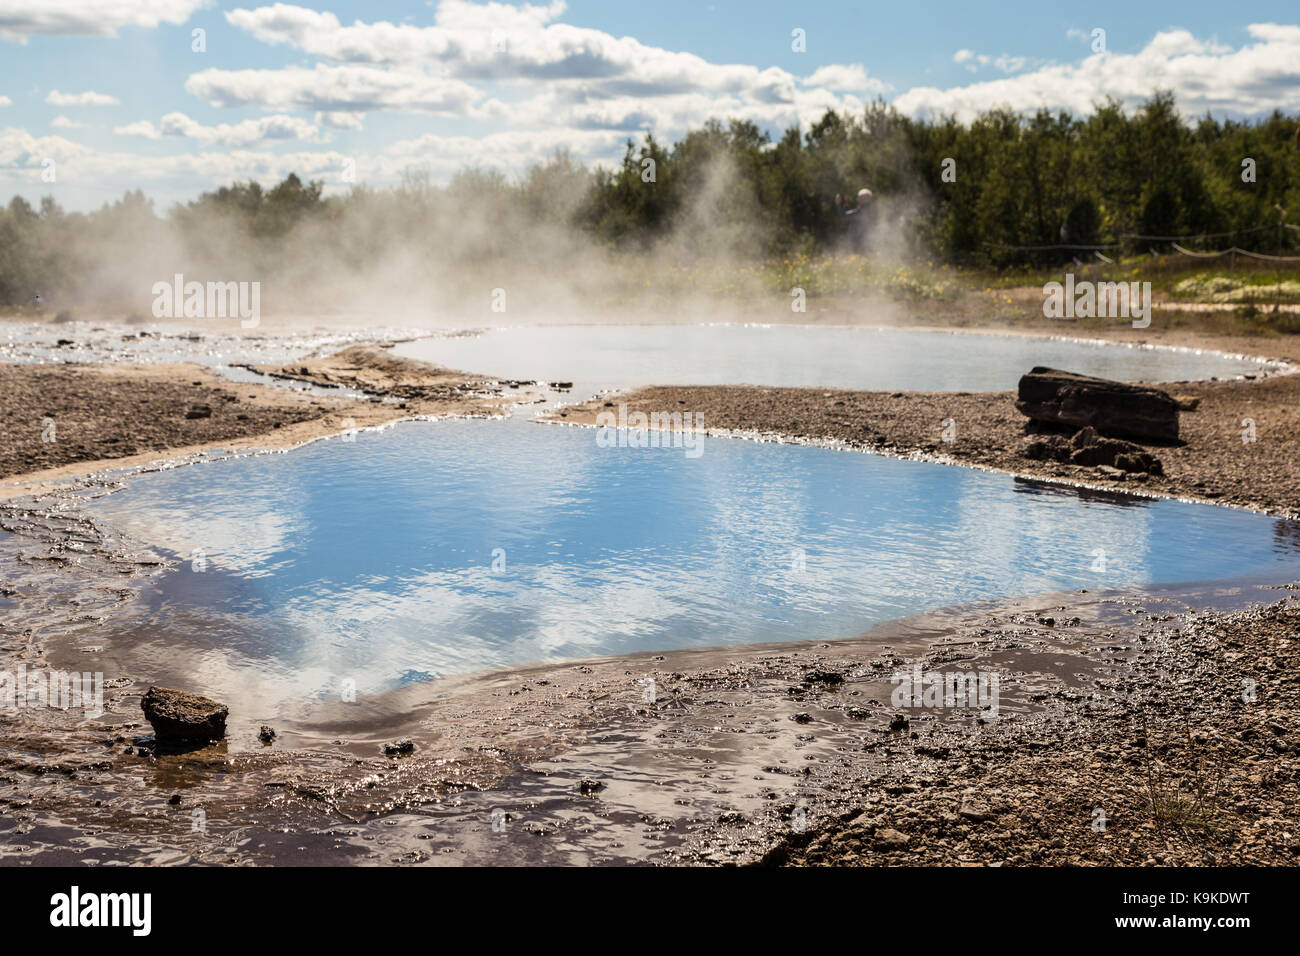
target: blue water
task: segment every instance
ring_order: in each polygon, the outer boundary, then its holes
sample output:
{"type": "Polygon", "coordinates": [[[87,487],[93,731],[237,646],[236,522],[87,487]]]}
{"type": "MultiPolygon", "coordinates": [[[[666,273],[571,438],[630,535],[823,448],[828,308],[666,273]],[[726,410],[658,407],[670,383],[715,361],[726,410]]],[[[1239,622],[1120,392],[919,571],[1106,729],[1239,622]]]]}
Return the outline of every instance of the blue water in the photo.
{"type": "Polygon", "coordinates": [[[1014,389],[1021,375],[1037,364],[1127,381],[1165,382],[1260,373],[1262,364],[1211,352],[1131,347],[1102,343],[1026,336],[831,327],[719,325],[611,325],[522,327],[486,330],[478,334],[423,339],[399,345],[394,352],[452,368],[522,380],[571,381],[579,388],[627,388],[647,385],[712,384],[825,387],[872,390],[989,391],[1014,389]]]}
{"type": "Polygon", "coordinates": [[[675,448],[599,448],[595,430],[511,420],[407,424],[347,441],[334,438],[285,454],[246,457],[141,476],[91,506],[99,516],[185,560],[160,582],[151,627],[171,634],[156,649],[160,661],[188,646],[199,658],[205,687],[219,688],[255,674],[265,697],[327,696],[347,677],[362,695],[433,676],[528,662],[725,643],[832,638],[857,635],[873,623],[970,600],[1047,591],[1201,580],[1300,568],[1295,527],[1263,516],[1211,506],[1091,496],[978,471],[807,447],[708,438],[696,459],[675,448]]]}

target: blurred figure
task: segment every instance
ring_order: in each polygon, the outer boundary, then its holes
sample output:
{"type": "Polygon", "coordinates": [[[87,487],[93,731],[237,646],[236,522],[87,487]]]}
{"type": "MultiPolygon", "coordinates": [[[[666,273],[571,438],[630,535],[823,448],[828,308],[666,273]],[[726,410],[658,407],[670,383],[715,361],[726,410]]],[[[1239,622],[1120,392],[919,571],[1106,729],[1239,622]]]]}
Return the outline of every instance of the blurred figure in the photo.
{"type": "Polygon", "coordinates": [[[42,308],[44,304],[44,300],[39,292],[35,292],[31,303],[32,306],[38,309],[42,308]]]}
{"type": "Polygon", "coordinates": [[[847,233],[850,244],[855,251],[863,251],[867,248],[873,217],[872,203],[874,198],[870,188],[863,187],[858,191],[856,205],[851,205],[844,200],[841,194],[836,194],[835,203],[837,212],[847,219],[847,233]]]}

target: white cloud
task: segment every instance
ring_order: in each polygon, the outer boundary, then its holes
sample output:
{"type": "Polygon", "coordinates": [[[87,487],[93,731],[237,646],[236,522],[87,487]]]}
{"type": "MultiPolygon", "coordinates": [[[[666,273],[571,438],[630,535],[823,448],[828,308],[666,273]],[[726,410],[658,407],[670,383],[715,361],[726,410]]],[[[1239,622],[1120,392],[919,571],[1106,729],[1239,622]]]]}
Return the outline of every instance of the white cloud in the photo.
{"type": "Polygon", "coordinates": [[[152,155],[113,151],[100,151],[56,136],[36,137],[19,127],[0,130],[0,187],[7,189],[28,185],[48,190],[52,187],[41,182],[42,160],[53,159],[58,163],[58,181],[53,190],[57,198],[91,190],[104,194],[142,187],[156,191],[161,186],[179,186],[182,195],[192,195],[196,189],[243,179],[276,180],[294,171],[305,178],[322,177],[338,181],[345,157],[335,151],[302,151],[290,153],[228,149],[166,155],[152,155]]]}
{"type": "Polygon", "coordinates": [[[345,26],[333,13],[287,4],[229,11],[227,21],[264,43],[288,47],[321,59],[312,67],[248,70],[207,69],[188,78],[185,90],[216,107],[251,107],[276,111],[313,110],[321,127],[356,128],[345,116],[375,111],[431,114],[534,130],[566,129],[570,136],[590,130],[616,130],[628,134],[651,128],[666,138],[711,119],[746,119],[768,128],[815,122],[828,108],[856,112],[865,104],[860,97],[883,94],[891,89],[859,64],[823,66],[804,79],[778,68],[712,63],[697,56],[645,45],[634,39],[555,22],[565,11],[565,4],[515,6],[441,0],[431,26],[357,21],[345,26]]]}
{"type": "MultiPolygon", "coordinates": [[[[104,199],[143,186],[154,196],[170,194],[175,198],[192,198],[199,191],[241,180],[278,181],[293,171],[304,179],[324,179],[327,191],[346,191],[352,187],[342,174],[353,167],[358,181],[374,183],[395,182],[403,171],[415,167],[428,168],[438,182],[467,167],[495,168],[511,173],[546,159],[560,148],[568,148],[576,158],[591,162],[617,153],[624,137],[616,131],[596,130],[505,131],[484,136],[442,136],[431,134],[394,143],[378,152],[362,154],[323,150],[288,152],[226,148],[162,155],[97,150],[57,137],[35,137],[20,128],[0,130],[0,192],[31,187],[51,192],[63,201],[89,190],[104,199]],[[48,158],[58,161],[58,186],[41,183],[42,160],[48,158]]],[[[159,139],[164,135],[156,125],[146,124],[159,139]]]]}
{"type": "Polygon", "coordinates": [[[120,135],[151,139],[161,139],[161,133],[150,121],[142,120],[114,128],[114,133],[120,135]]]}
{"type": "Polygon", "coordinates": [[[424,112],[446,115],[464,115],[483,94],[467,83],[417,72],[394,71],[365,66],[331,66],[317,64],[315,68],[255,69],[235,71],[210,69],[191,75],[185,83],[186,91],[218,107],[256,106],[265,109],[292,110],[317,110],[326,112],[388,110],[402,112],[424,112]]]}
{"type": "MultiPolygon", "coordinates": [[[[319,143],[336,130],[359,130],[370,111],[416,114],[459,120],[456,137],[432,133],[353,156],[363,180],[388,182],[409,165],[428,165],[440,179],[466,166],[491,166],[515,173],[563,146],[586,163],[615,161],[626,138],[646,129],[667,141],[710,119],[745,119],[775,131],[797,124],[806,129],[828,109],[857,114],[871,97],[895,92],[860,64],[824,64],[804,78],[777,68],[721,63],[562,22],[564,2],[520,5],[440,0],[429,25],[355,21],[345,26],[334,14],[285,3],[227,12],[228,23],[256,40],[288,51],[288,64],[280,68],[235,69],[207,68],[188,76],[184,90],[213,107],[265,111],[255,119],[207,126],[180,112],[116,127],[117,134],[168,143],[184,155],[144,155],[87,149],[56,137],[36,138],[19,129],[0,136],[0,183],[39,177],[39,160],[4,164],[5,154],[42,157],[63,149],[59,182],[95,183],[85,189],[135,188],[172,189],[185,195],[234,179],[272,179],[291,171],[333,182],[340,155],[330,149],[285,153],[283,143],[319,143]]],[[[951,111],[963,119],[998,105],[1026,112],[1042,107],[1085,113],[1108,95],[1134,106],[1157,88],[1173,88],[1184,111],[1255,115],[1276,109],[1300,110],[1300,26],[1257,24],[1237,49],[1183,30],[1163,30],[1136,54],[1088,53],[1091,34],[1081,34],[1083,59],[1067,64],[1044,64],[1010,54],[991,55],[964,48],[951,57],[956,65],[979,75],[965,85],[907,89],[892,102],[911,116],[951,111]]],[[[200,4],[161,1],[128,5],[96,28],[104,36],[149,8],[160,23],[200,4]]],[[[0,0],[0,36],[19,27],[18,6],[48,13],[99,7],[91,0],[44,5],[0,0]]],[[[53,93],[46,100],[54,106],[117,102],[103,93],[53,93]]],[[[77,128],[67,117],[57,117],[55,128],[77,128]]]]}
{"type": "Polygon", "coordinates": [[[992,65],[1004,73],[1015,73],[1024,69],[1030,61],[1025,57],[1003,54],[995,58],[985,54],[978,54],[969,49],[960,49],[952,56],[952,62],[964,66],[970,72],[976,72],[978,68],[992,65]]]}
{"type": "Polygon", "coordinates": [[[93,91],[87,91],[75,94],[61,92],[57,90],[51,90],[44,100],[48,104],[58,106],[96,106],[115,105],[120,102],[114,97],[93,91]]]}
{"type": "Polygon", "coordinates": [[[52,128],[60,128],[71,129],[84,128],[85,124],[74,121],[63,115],[58,115],[51,122],[52,128]]]}
{"type": "Polygon", "coordinates": [[[242,147],[278,140],[317,140],[320,127],[304,119],[285,115],[276,115],[247,120],[236,124],[221,124],[214,126],[205,126],[182,113],[174,112],[164,116],[156,128],[150,121],[139,121],[115,128],[114,132],[119,135],[156,139],[171,136],[193,139],[205,144],[233,147],[242,147]]]}
{"type": "MultiPolygon", "coordinates": [[[[229,11],[225,16],[232,25],[269,44],[289,46],[333,63],[395,68],[408,77],[432,73],[459,80],[545,83],[582,82],[595,94],[648,96],[701,92],[742,95],[758,101],[789,102],[799,80],[784,70],[741,64],[716,64],[692,54],[648,46],[630,37],[617,38],[602,31],[550,22],[564,11],[564,5],[513,7],[501,4],[472,5],[458,0],[442,0],[437,8],[433,27],[384,22],[342,24],[334,14],[278,3],[273,6],[229,11]]],[[[852,78],[861,84],[866,71],[852,78]]]]}
{"type": "Polygon", "coordinates": [[[860,64],[832,64],[818,68],[813,74],[802,81],[805,86],[820,87],[830,90],[860,92],[875,94],[883,94],[891,89],[890,85],[880,80],[868,76],[865,68],[860,64]]]}
{"type": "Polygon", "coordinates": [[[8,96],[0,95],[0,107],[4,107],[8,106],[12,104],[12,100],[8,96]]]}
{"type": "Polygon", "coordinates": [[[502,30],[525,31],[537,29],[557,19],[567,9],[567,4],[562,0],[545,5],[528,5],[516,6],[497,2],[481,3],[472,3],[465,0],[443,0],[438,5],[435,16],[438,25],[450,29],[475,30],[502,30]]]}
{"type": "MultiPolygon", "coordinates": [[[[911,115],[953,114],[966,121],[982,111],[1004,105],[1018,111],[1067,109],[1083,115],[1109,96],[1133,107],[1159,89],[1174,89],[1180,109],[1189,116],[1207,112],[1256,115],[1279,109],[1290,112],[1300,111],[1300,26],[1256,24],[1246,28],[1253,41],[1234,50],[1215,41],[1198,39],[1184,29],[1160,32],[1138,53],[1094,53],[1076,64],[1050,64],[1010,77],[945,89],[926,87],[912,88],[895,99],[894,106],[911,115]]],[[[981,57],[964,49],[953,60],[969,66],[981,57]]],[[[1016,65],[1011,58],[997,66],[1005,69],[1016,65]]]]}
{"type": "Polygon", "coordinates": [[[0,132],[0,169],[28,169],[34,178],[39,179],[43,161],[48,159],[64,162],[88,155],[91,151],[88,147],[77,144],[58,136],[35,137],[24,129],[9,127],[0,132]]]}
{"type": "Polygon", "coordinates": [[[209,0],[92,0],[0,0],[0,39],[25,43],[28,37],[36,35],[75,36],[115,36],[118,29],[125,27],[155,28],[163,23],[174,24],[184,23],[198,9],[209,4],[209,0]]]}
{"type": "Polygon", "coordinates": [[[358,130],[364,126],[364,114],[349,112],[317,112],[315,122],[322,127],[333,129],[358,130]]]}

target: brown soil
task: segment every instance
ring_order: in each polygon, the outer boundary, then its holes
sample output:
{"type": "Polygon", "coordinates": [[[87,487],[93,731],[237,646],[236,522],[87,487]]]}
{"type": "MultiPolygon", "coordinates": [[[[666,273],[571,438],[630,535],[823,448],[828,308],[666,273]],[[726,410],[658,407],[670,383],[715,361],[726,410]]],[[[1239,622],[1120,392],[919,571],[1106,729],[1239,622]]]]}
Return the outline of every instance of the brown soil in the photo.
{"type": "Polygon", "coordinates": [[[265,396],[261,402],[254,393],[265,389],[247,389],[218,384],[217,376],[199,367],[168,365],[130,368],[72,365],[0,365],[0,477],[6,477],[79,462],[108,461],[146,453],[255,435],[320,416],[319,406],[296,401],[288,394],[265,396]],[[201,414],[206,408],[208,417],[187,417],[188,413],[201,414]]]}
{"type": "Polygon", "coordinates": [[[44,490],[50,482],[111,468],[135,467],[157,460],[162,453],[178,457],[212,449],[284,448],[349,428],[376,426],[416,416],[475,416],[501,414],[519,395],[498,382],[395,357],[380,348],[355,347],[333,356],[258,370],[271,376],[366,392],[370,399],[295,391],[270,385],[233,383],[205,367],[191,364],[125,366],[0,364],[0,478],[22,477],[0,488],[0,498],[44,490]]]}
{"type": "Polygon", "coordinates": [[[870,392],[798,388],[732,387],[652,387],[560,409],[550,420],[593,425],[598,414],[626,402],[629,411],[701,413],[706,428],[829,442],[899,456],[946,460],[1023,475],[1160,496],[1213,501],[1289,516],[1300,515],[1300,375],[1277,375],[1254,381],[1210,382],[1171,386],[1172,393],[1201,399],[1196,410],[1180,413],[1183,446],[1150,448],[1164,462],[1164,476],[1131,476],[1115,481],[1094,468],[1029,460],[1023,456],[1027,419],[1014,408],[1014,393],[870,392]],[[1255,442],[1243,442],[1243,419],[1255,421],[1255,442]],[[944,441],[946,419],[955,425],[954,441],[944,441]]]}
{"type": "Polygon", "coordinates": [[[1038,722],[1022,724],[1016,732],[980,740],[926,739],[930,731],[898,735],[896,776],[862,793],[859,807],[816,830],[790,836],[766,855],[765,862],[787,865],[1295,865],[1300,859],[1297,771],[1300,767],[1300,696],[1292,676],[1300,664],[1300,649],[1294,639],[1300,624],[1300,607],[1289,601],[1224,617],[1195,615],[1181,628],[1152,633],[1134,677],[1098,683],[1112,692],[1103,696],[1069,688],[1053,691],[1054,703],[1038,722]]]}

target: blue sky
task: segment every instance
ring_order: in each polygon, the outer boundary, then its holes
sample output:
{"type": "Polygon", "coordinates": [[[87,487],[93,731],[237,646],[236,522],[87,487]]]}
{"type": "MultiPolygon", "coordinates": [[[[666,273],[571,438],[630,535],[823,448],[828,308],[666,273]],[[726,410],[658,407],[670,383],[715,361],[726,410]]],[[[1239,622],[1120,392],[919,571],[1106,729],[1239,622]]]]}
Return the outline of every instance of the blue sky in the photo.
{"type": "Polygon", "coordinates": [[[1096,2],[1089,5],[925,3],[660,2],[653,4],[576,1],[517,5],[450,0],[429,2],[222,3],[198,0],[0,0],[0,194],[53,195],[67,208],[88,209],[138,186],[165,204],[237,178],[275,179],[291,170],[325,180],[330,190],[393,182],[404,168],[423,167],[439,182],[465,166],[492,166],[515,173],[563,146],[588,163],[613,161],[625,139],[649,128],[666,140],[712,116],[744,116],[775,132],[794,123],[805,126],[829,107],[854,112],[878,95],[913,116],[949,111],[965,118],[994,105],[1082,110],[1108,94],[1136,104],[1156,86],[1174,88],[1186,112],[1250,117],[1276,108],[1300,113],[1300,11],[1295,4],[1260,0],[1249,4],[1096,2]],[[191,50],[194,29],[205,30],[206,51],[191,50]],[[806,50],[791,49],[794,29],[806,31],[806,50]],[[1105,30],[1105,49],[1096,48],[1096,29],[1105,30]]]}

